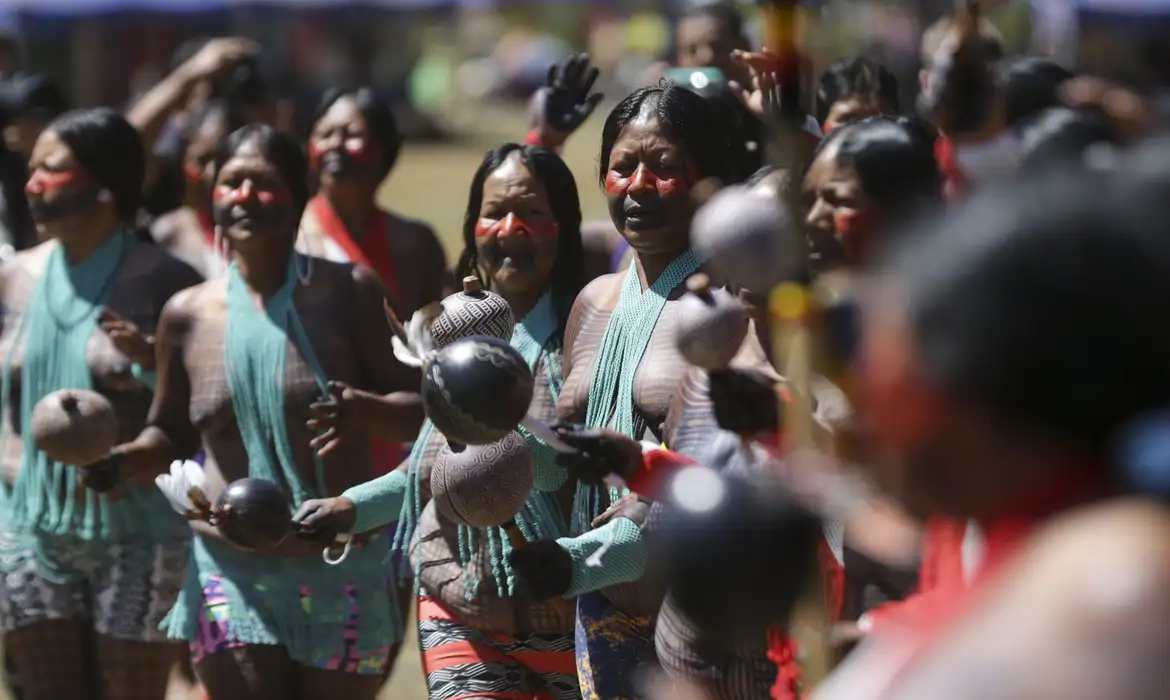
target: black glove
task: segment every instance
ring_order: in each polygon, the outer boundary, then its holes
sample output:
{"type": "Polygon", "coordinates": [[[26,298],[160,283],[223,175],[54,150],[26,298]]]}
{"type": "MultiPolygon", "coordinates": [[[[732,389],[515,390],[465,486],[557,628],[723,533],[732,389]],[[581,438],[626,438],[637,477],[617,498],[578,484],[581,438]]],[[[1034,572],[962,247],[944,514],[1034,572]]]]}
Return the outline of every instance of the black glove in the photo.
{"type": "Polygon", "coordinates": [[[509,562],[523,586],[525,591],[533,600],[540,601],[563,595],[567,592],[572,582],[573,566],[570,554],[554,540],[538,540],[527,544],[520,549],[513,549],[509,557],[509,562]]]}
{"type": "Polygon", "coordinates": [[[124,458],[122,454],[114,453],[84,467],[80,468],[79,480],[82,485],[89,489],[98,493],[106,493],[114,489],[121,481],[121,468],[124,458]]]}
{"type": "Polygon", "coordinates": [[[558,465],[568,469],[573,477],[588,485],[600,485],[607,476],[615,474],[624,480],[629,480],[642,465],[642,453],[640,445],[630,438],[614,431],[590,428],[577,424],[559,423],[552,428],[564,442],[579,451],[575,454],[558,453],[556,459],[558,465]]]}
{"type": "Polygon", "coordinates": [[[712,402],[715,416],[721,428],[743,436],[747,436],[771,433],[779,428],[781,419],[775,381],[761,372],[747,369],[727,369],[709,372],[709,396],[712,402]]]}
{"type": "Polygon", "coordinates": [[[537,98],[541,106],[537,116],[536,128],[566,135],[573,133],[592,113],[604,96],[600,93],[590,93],[599,73],[598,69],[590,65],[590,58],[586,53],[568,57],[562,64],[550,66],[545,86],[540,89],[537,98]]]}

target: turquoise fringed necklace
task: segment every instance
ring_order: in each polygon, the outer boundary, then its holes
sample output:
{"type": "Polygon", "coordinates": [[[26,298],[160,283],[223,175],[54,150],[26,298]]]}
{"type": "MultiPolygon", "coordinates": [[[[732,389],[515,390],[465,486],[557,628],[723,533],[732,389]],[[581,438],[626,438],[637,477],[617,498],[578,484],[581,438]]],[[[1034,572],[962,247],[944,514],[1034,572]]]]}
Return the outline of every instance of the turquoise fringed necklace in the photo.
{"type": "MultiPolygon", "coordinates": [[[[5,524],[11,531],[58,535],[70,534],[85,540],[133,537],[152,534],[156,523],[141,508],[150,505],[150,492],[132,488],[117,503],[77,485],[74,468],[51,461],[37,447],[28,426],[33,407],[46,395],[63,388],[94,389],[86,354],[89,339],[97,329],[100,312],[127,256],[137,243],[135,237],[121,230],[110,236],[79,264],[69,265],[63,247],[56,245],[47,256],[45,267],[16,329],[4,362],[1,393],[6,405],[11,394],[13,352],[23,344],[19,409],[20,425],[25,426],[20,470],[11,488],[0,487],[5,524]]],[[[42,562],[45,575],[53,577],[60,573],[47,560],[42,562]]]]}
{"type": "MultiPolygon", "coordinates": [[[[555,464],[556,452],[521,426],[518,431],[525,437],[533,458],[537,487],[533,489],[515,521],[527,540],[549,539],[565,535],[566,528],[553,492],[559,484],[549,483],[558,473],[563,481],[563,470],[555,464]]],[[[510,343],[524,358],[531,371],[535,373],[542,362],[554,403],[558,400],[563,381],[560,357],[560,339],[556,337],[559,325],[551,294],[546,292],[534,307],[514,328],[510,343]]],[[[479,585],[480,562],[477,555],[480,536],[487,536],[486,549],[497,593],[501,598],[514,593],[515,575],[508,561],[511,545],[502,528],[494,527],[481,531],[461,525],[458,529],[459,559],[468,574],[466,596],[472,600],[479,585]]]]}
{"type": "MultiPolygon", "coordinates": [[[[688,249],[666,267],[657,279],[643,292],[635,264],[629,267],[622,286],[618,302],[612,313],[596,355],[590,383],[585,425],[595,428],[609,428],[637,440],[635,421],[634,382],[637,371],[670,293],[702,264],[695,251],[688,249]]],[[[574,502],[573,526],[577,534],[588,530],[592,519],[598,514],[600,502],[596,487],[579,484],[574,502]]],[[[624,495],[611,488],[611,501],[624,495]]]]}

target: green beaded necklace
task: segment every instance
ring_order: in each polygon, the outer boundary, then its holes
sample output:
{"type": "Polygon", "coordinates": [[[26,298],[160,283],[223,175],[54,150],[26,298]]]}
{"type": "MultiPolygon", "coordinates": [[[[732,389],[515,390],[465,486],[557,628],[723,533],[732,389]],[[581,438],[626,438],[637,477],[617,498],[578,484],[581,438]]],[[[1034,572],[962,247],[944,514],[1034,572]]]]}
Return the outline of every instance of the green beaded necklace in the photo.
{"type": "MultiPolygon", "coordinates": [[[[613,310],[597,353],[591,377],[585,424],[590,427],[599,428],[607,427],[637,440],[635,421],[634,379],[670,293],[701,266],[701,260],[693,250],[687,249],[668,266],[644,293],[635,265],[630,266],[625,277],[617,304],[613,310]]],[[[575,532],[580,533],[589,529],[591,521],[600,512],[600,499],[596,487],[579,484],[574,502],[573,523],[575,532]]],[[[611,502],[624,494],[611,488],[611,502]]]]}

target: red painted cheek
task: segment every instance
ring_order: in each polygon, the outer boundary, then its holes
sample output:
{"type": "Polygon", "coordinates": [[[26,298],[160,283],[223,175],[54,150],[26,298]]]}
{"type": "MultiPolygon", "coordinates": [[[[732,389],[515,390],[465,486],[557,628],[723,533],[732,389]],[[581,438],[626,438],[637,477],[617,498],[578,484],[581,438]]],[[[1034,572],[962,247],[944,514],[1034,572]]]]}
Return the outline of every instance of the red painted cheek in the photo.
{"type": "Polygon", "coordinates": [[[833,213],[834,227],[850,259],[856,261],[865,254],[869,245],[876,218],[873,209],[860,210],[840,209],[833,213]]]}
{"type": "Polygon", "coordinates": [[[559,226],[555,220],[548,220],[528,225],[533,238],[540,240],[555,240],[559,235],[559,226]]]}
{"type": "Polygon", "coordinates": [[[353,161],[360,164],[367,165],[372,164],[375,159],[375,154],[368,140],[363,138],[350,138],[345,141],[345,149],[353,161]]]}
{"type": "Polygon", "coordinates": [[[308,158],[309,164],[312,169],[319,169],[322,163],[323,151],[316,140],[311,140],[308,145],[308,158]]]}
{"type": "Polygon", "coordinates": [[[25,188],[26,194],[35,195],[53,195],[66,188],[82,183],[87,179],[84,171],[76,170],[61,172],[48,172],[37,169],[30,177],[25,188]]]}
{"type": "Polygon", "coordinates": [[[607,174],[604,186],[607,195],[616,197],[625,195],[630,185],[630,178],[624,177],[620,173],[611,170],[607,174]]]}
{"type": "Polygon", "coordinates": [[[499,221],[493,219],[481,218],[476,222],[475,229],[475,236],[479,239],[496,235],[499,225],[499,221]]]}

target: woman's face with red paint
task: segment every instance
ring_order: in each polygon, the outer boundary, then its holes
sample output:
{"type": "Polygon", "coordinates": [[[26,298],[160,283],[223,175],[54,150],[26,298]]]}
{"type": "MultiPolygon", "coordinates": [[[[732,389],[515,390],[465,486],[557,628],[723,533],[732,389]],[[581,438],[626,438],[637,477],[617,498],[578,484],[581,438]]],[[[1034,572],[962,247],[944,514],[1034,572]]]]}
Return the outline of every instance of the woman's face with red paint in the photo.
{"type": "Polygon", "coordinates": [[[610,152],[605,181],[605,188],[612,222],[637,253],[656,255],[680,252],[688,246],[690,222],[694,214],[694,205],[690,197],[691,189],[699,178],[697,169],[688,162],[681,148],[667,136],[667,130],[652,113],[645,109],[621,131],[610,152]]]}
{"type": "Polygon", "coordinates": [[[310,165],[318,174],[321,186],[327,188],[340,182],[349,181],[377,185],[379,180],[379,152],[371,138],[366,121],[354,99],[348,95],[335,101],[315,125],[309,139],[309,151],[310,165]]]}
{"type": "Polygon", "coordinates": [[[519,152],[513,152],[484,180],[483,195],[475,230],[477,256],[480,267],[491,282],[493,288],[505,293],[510,291],[525,294],[543,292],[550,283],[558,252],[558,226],[552,212],[548,193],[545,187],[521,161],[519,152]]]}
{"type": "MultiPolygon", "coordinates": [[[[103,203],[99,201],[100,184],[94,181],[76,159],[71,149],[52,131],[45,131],[38,138],[32,151],[29,165],[30,175],[25,190],[39,237],[44,240],[66,236],[82,222],[92,219],[103,203]]],[[[113,216],[113,202],[108,202],[108,206],[113,216]]]]}
{"type": "Polygon", "coordinates": [[[292,195],[287,183],[275,165],[265,158],[254,141],[250,140],[243,143],[219,171],[213,191],[213,215],[217,230],[229,240],[233,246],[292,246],[298,223],[293,204],[292,195]]]}
{"type": "Polygon", "coordinates": [[[803,194],[807,208],[806,223],[812,261],[818,269],[831,268],[849,260],[847,238],[856,233],[853,223],[860,215],[868,210],[870,203],[855,172],[851,168],[840,166],[837,157],[838,149],[831,145],[818,155],[811,165],[803,183],[803,194]]]}
{"type": "Polygon", "coordinates": [[[212,205],[212,191],[214,187],[215,159],[228,135],[225,118],[210,115],[198,127],[192,136],[184,156],[184,178],[187,185],[187,202],[199,210],[210,213],[212,205]]]}

